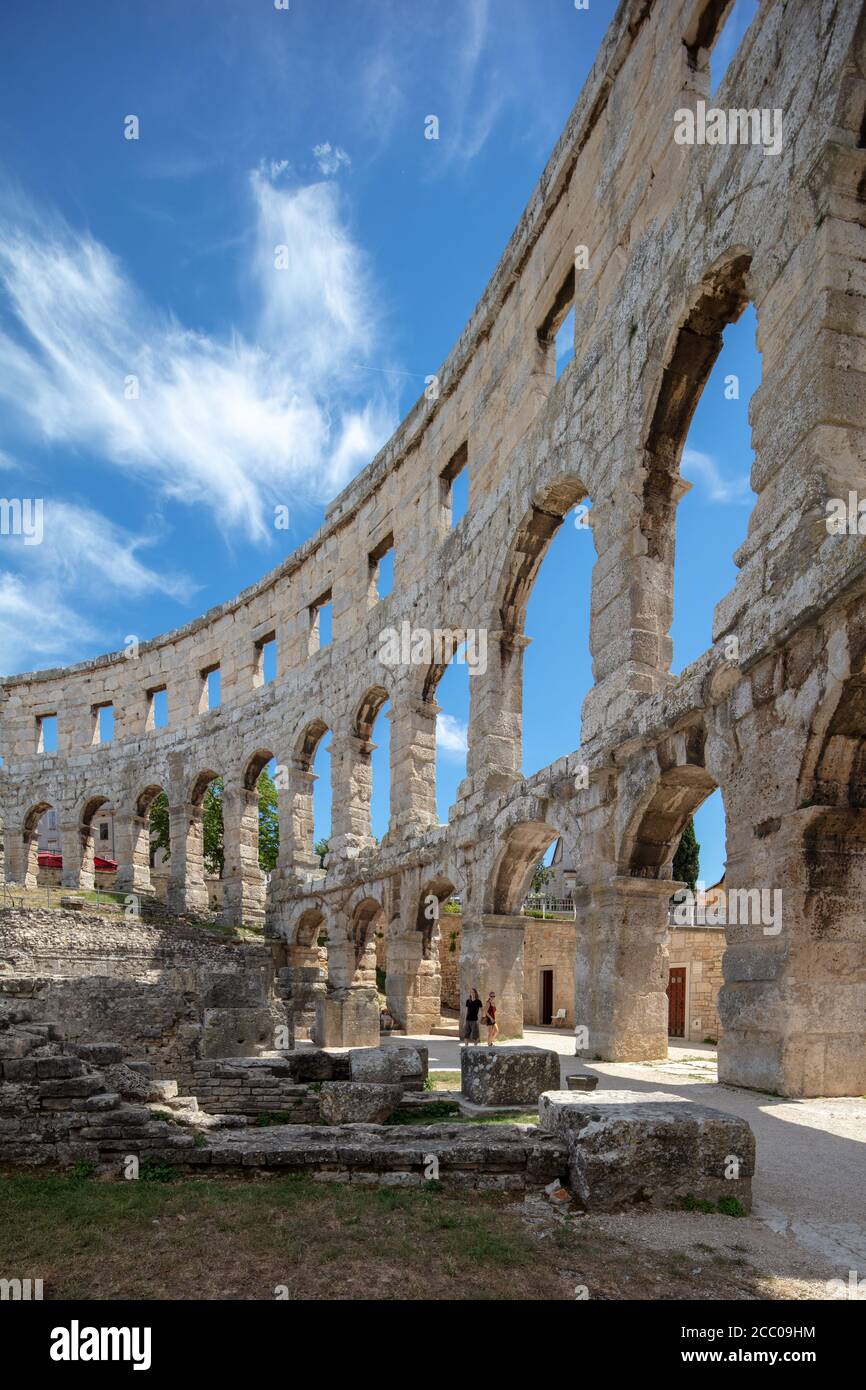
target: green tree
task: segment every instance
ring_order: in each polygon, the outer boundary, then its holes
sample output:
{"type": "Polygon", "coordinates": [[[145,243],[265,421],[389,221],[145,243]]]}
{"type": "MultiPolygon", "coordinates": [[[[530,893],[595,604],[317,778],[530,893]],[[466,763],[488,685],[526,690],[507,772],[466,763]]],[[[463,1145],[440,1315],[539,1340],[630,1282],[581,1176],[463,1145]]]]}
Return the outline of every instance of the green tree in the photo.
{"type": "Polygon", "coordinates": [[[164,792],[159,792],[151,804],[149,823],[150,835],[150,863],[153,867],[156,850],[162,849],[168,858],[170,851],[170,831],[168,798],[164,792]]]}
{"type": "Polygon", "coordinates": [[[673,861],[673,879],[685,883],[694,893],[700,872],[700,845],[696,837],[693,819],[690,819],[684,830],[679,842],[673,861]]]}
{"type": "Polygon", "coordinates": [[[223,779],[219,777],[214,779],[206,789],[202,803],[203,843],[204,866],[207,873],[221,877],[224,865],[223,779]]]}
{"type": "Polygon", "coordinates": [[[329,841],[323,838],[316,842],[314,847],[314,851],[319,857],[319,866],[324,869],[324,861],[329,849],[329,841]]]}
{"type": "Polygon", "coordinates": [[[553,876],[553,869],[545,865],[542,859],[537,864],[534,871],[531,884],[531,890],[532,894],[537,895],[543,894],[545,886],[553,876]]]}
{"type": "MultiPolygon", "coordinates": [[[[217,778],[207,787],[202,804],[204,866],[209,874],[222,874],[224,864],[223,779],[217,778]]],[[[276,867],[279,845],[279,830],[276,786],[270,771],[265,767],[258,780],[257,787],[259,802],[259,864],[264,871],[271,872],[276,867]]],[[[160,792],[151,804],[150,819],[150,845],[151,865],[157,848],[163,849],[167,857],[170,853],[170,833],[168,800],[165,792],[160,792]]]]}
{"type": "Polygon", "coordinates": [[[269,770],[266,766],[261,773],[257,782],[258,802],[259,838],[258,857],[260,867],[266,872],[271,872],[276,868],[279,846],[279,828],[277,798],[277,787],[269,770]]]}

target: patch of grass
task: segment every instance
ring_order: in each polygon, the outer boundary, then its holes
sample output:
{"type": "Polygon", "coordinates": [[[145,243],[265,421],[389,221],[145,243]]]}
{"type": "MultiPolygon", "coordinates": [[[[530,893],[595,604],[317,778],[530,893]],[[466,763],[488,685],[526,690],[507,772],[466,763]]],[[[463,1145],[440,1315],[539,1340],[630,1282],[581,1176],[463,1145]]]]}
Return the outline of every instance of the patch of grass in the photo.
{"type": "Polygon", "coordinates": [[[176,1169],[160,1160],[146,1158],[141,1161],[139,1169],[139,1180],[143,1182],[158,1183],[166,1183],[173,1182],[179,1176],[176,1169]]]}
{"type": "Polygon", "coordinates": [[[743,1217],[747,1214],[738,1199],[732,1196],[722,1197],[717,1204],[707,1199],[698,1199],[691,1193],[679,1198],[679,1205],[686,1211],[697,1211],[708,1214],[721,1214],[734,1217],[743,1217]]]}
{"type": "Polygon", "coordinates": [[[291,1116],[286,1112],[275,1112],[263,1111],[256,1115],[255,1122],[255,1127],[267,1127],[279,1125],[283,1125],[291,1123],[291,1116]]]}
{"type": "Polygon", "coordinates": [[[96,1170],[96,1164],[91,1160],[86,1160],[82,1159],[75,1162],[71,1167],[70,1174],[73,1180],[78,1181],[86,1181],[93,1177],[96,1170]]]}

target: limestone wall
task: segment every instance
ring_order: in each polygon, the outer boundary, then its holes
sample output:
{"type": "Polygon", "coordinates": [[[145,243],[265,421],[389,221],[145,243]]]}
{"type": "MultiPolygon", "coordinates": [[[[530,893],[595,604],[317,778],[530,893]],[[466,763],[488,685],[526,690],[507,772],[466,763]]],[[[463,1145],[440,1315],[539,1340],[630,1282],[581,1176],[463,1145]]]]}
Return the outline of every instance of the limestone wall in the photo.
{"type": "Polygon", "coordinates": [[[291,1023],[273,992],[274,961],[270,947],[233,943],[207,931],[76,912],[7,910],[0,913],[0,997],[21,1004],[35,1021],[56,1022],[71,1043],[79,1040],[120,1043],[126,1056],[150,1060],[161,1075],[173,1075],[193,1058],[247,1056],[273,1048],[276,1028],[291,1023]]]}
{"type": "Polygon", "coordinates": [[[47,805],[58,809],[66,886],[92,883],[93,819],[107,801],[114,807],[118,887],[150,892],[146,813],[159,788],[169,795],[172,846],[167,900],[178,910],[207,906],[201,850],[201,796],[215,773],[225,777],[223,912],[228,921],[260,920],[296,950],[313,917],[329,934],[329,966],[340,989],[352,987],[372,931],[385,930],[399,966],[388,1004],[399,1018],[434,988],[424,900],[456,891],[464,907],[460,993],[482,976],[501,995],[503,1036],[520,1034],[525,996],[522,903],[533,864],[557,835],[576,874],[575,1015],[588,1020],[592,1055],[640,1060],[666,1048],[664,925],[675,847],[686,819],[717,786],[726,800],[728,886],[784,891],[785,921],[778,934],[756,920],[728,928],[721,1007],[724,1078],[789,1094],[861,1093],[866,1086],[862,920],[856,912],[863,799],[860,701],[866,651],[866,557],[859,534],[830,534],[825,506],[866,479],[864,230],[866,62],[862,0],[835,7],[804,0],[762,4],[713,99],[724,108],[781,111],[785,136],[776,155],[753,143],[686,145],[675,142],[675,113],[709,100],[709,56],[725,9],[715,0],[622,0],[566,127],[473,315],[427,393],[368,467],[331,503],[323,528],[255,585],[181,629],[68,669],[6,677],[0,684],[0,796],[7,878],[26,883],[33,873],[34,824],[47,805]],[[726,328],[750,302],[757,312],[762,381],[751,403],[754,507],[732,590],[715,609],[711,647],[678,677],[670,675],[675,524],[684,436],[726,328]],[[522,673],[526,602],[554,531],[585,496],[596,559],[589,602],[594,686],[584,703],[580,746],[528,777],[522,770],[522,673]],[[471,677],[468,771],[445,826],[437,825],[435,791],[436,686],[454,644],[468,631],[485,635],[485,658],[471,677]],[[271,755],[281,767],[280,862],[266,896],[256,857],[256,775],[271,755]],[[370,835],[371,750],[384,701],[391,700],[391,823],[381,846],[370,835]],[[324,872],[313,852],[311,793],[315,750],[330,728],[334,829],[324,872]],[[447,630],[444,652],[382,661],[383,635],[406,624],[423,636],[447,630]],[[575,309],[574,357],[557,381],[554,336],[570,305],[575,309]],[[470,476],[468,514],[451,527],[449,482],[464,463],[470,476]],[[380,602],[375,585],[377,556],[394,541],[394,591],[380,602]],[[115,743],[94,745],[99,703],[115,704],[115,743]],[[38,717],[58,714],[59,752],[38,751],[38,717]],[[168,689],[169,726],[152,728],[150,691],[168,689]],[[262,643],[276,634],[278,679],[262,683],[262,643]],[[205,709],[206,671],[221,667],[222,707],[205,709]],[[319,648],[317,611],[332,601],[334,643],[319,648]]]}

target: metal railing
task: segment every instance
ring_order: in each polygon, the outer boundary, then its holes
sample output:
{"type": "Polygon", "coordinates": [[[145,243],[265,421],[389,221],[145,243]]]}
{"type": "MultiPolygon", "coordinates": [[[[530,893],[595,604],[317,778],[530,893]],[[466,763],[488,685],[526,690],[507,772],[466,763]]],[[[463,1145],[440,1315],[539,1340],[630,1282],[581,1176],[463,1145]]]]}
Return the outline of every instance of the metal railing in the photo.
{"type": "Polygon", "coordinates": [[[523,913],[533,913],[540,912],[543,921],[549,917],[575,917],[575,909],[573,899],[569,897],[561,898],[556,898],[545,895],[529,895],[525,900],[523,906],[523,913]]]}

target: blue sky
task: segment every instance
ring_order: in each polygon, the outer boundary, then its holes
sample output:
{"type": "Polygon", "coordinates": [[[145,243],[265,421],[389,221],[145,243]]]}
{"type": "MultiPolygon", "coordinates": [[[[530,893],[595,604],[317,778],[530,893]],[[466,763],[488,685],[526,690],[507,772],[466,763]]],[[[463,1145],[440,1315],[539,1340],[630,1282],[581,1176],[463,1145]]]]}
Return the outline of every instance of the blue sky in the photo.
{"type": "MultiPolygon", "coordinates": [[[[267,0],[153,0],[145,5],[12,1],[0,9],[0,47],[6,56],[0,108],[0,476],[4,495],[45,498],[45,541],[38,547],[4,536],[0,553],[0,671],[11,672],[83,659],[181,624],[259,578],[321,523],[326,502],[372,458],[448,353],[487,282],[587,75],[615,4],[597,0],[581,12],[565,0],[459,0],[435,6],[388,0],[292,0],[287,12],[267,0]],[[289,529],[274,528],[274,507],[289,505],[289,529]],[[423,139],[429,114],[440,118],[440,140],[423,139]],[[289,248],[285,265],[274,265],[276,245],[289,248]]],[[[747,400],[720,402],[709,385],[703,430],[693,439],[695,488],[680,507],[684,576],[673,636],[687,660],[706,646],[712,605],[733,582],[732,555],[749,516],[747,400]],[[707,529],[717,542],[708,560],[707,529]]],[[[579,742],[579,709],[589,678],[586,644],[591,537],[565,525],[551,548],[529,610],[525,767],[530,772],[579,742]]],[[[440,754],[440,812],[445,815],[458,785],[468,694],[466,668],[455,668],[440,686],[445,742],[440,754]]],[[[730,347],[744,380],[757,379],[752,327],[743,320],[730,347]]],[[[384,720],[377,723],[375,826],[383,832],[384,720]]],[[[739,0],[736,38],[754,5],[739,0]]]]}

